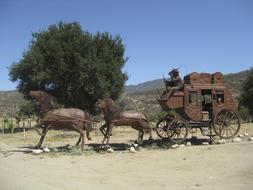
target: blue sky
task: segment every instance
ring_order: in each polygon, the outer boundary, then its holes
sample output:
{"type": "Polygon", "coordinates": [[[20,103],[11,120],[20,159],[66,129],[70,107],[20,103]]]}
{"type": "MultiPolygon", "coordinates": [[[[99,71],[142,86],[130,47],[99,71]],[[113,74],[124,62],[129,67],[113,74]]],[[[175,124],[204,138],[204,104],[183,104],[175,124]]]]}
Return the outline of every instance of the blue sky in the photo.
{"type": "Polygon", "coordinates": [[[167,75],[168,71],[172,68],[180,66],[181,76],[194,71],[201,72],[211,72],[220,71],[224,73],[233,73],[248,69],[253,66],[253,0],[247,0],[129,0],[15,0],[0,0],[0,90],[10,90],[15,89],[16,84],[9,81],[8,72],[8,68],[12,63],[20,60],[24,51],[28,49],[29,42],[32,38],[32,32],[37,32],[42,30],[46,30],[49,25],[62,21],[71,22],[75,21],[80,23],[83,29],[93,33],[99,31],[114,34],[120,34],[126,47],[125,55],[130,58],[123,69],[129,75],[129,79],[126,84],[136,84],[150,80],[161,78],[163,74],[167,75]]]}

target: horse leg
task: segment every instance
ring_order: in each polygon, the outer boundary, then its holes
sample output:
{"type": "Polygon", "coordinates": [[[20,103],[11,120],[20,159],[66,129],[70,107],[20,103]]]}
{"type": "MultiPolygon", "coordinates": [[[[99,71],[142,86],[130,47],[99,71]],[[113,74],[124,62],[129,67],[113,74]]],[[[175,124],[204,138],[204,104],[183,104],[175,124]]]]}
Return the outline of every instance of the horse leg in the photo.
{"type": "Polygon", "coordinates": [[[82,130],[81,134],[82,138],[81,150],[83,151],[85,140],[85,134],[82,130]]]}
{"type": "MultiPolygon", "coordinates": [[[[86,131],[86,136],[88,140],[92,140],[92,139],[89,135],[89,131],[87,129],[86,131]]],[[[82,137],[81,133],[80,136],[76,144],[77,147],[81,141],[82,137]]]]}
{"type": "Polygon", "coordinates": [[[80,133],[80,136],[78,142],[77,141],[76,145],[80,145],[79,144],[81,140],[81,150],[83,151],[85,140],[85,134],[83,130],[81,129],[76,129],[76,131],[80,133]]]}
{"type": "Polygon", "coordinates": [[[107,126],[106,122],[105,124],[100,127],[99,129],[104,136],[106,136],[106,132],[105,129],[107,126]]]}
{"type": "Polygon", "coordinates": [[[106,123],[99,128],[99,129],[104,136],[103,140],[102,141],[102,146],[107,138],[107,133],[106,135],[107,131],[106,133],[105,130],[106,127],[108,132],[108,124],[106,123]]]}
{"type": "Polygon", "coordinates": [[[152,131],[153,130],[150,126],[149,122],[144,121],[140,122],[140,124],[142,128],[144,133],[144,129],[148,129],[149,136],[149,140],[153,140],[152,131]]]}
{"type": "Polygon", "coordinates": [[[92,137],[91,139],[90,134],[88,130],[86,130],[86,135],[88,140],[92,140],[92,137]]]}
{"type": "MultiPolygon", "coordinates": [[[[92,139],[89,135],[89,133],[86,129],[86,135],[88,140],[92,140],[92,139]]],[[[82,137],[81,133],[80,136],[76,144],[77,147],[81,141],[82,137]]]]}
{"type": "Polygon", "coordinates": [[[82,135],[81,137],[81,133],[80,136],[76,144],[77,147],[81,141],[82,135]]]}
{"type": "Polygon", "coordinates": [[[140,143],[143,141],[143,137],[144,133],[143,129],[139,129],[138,139],[137,142],[140,143]]]}
{"type": "Polygon", "coordinates": [[[112,134],[113,124],[109,124],[108,128],[107,129],[107,134],[106,132],[107,140],[106,145],[108,145],[110,140],[111,132],[112,134]]]}
{"type": "Polygon", "coordinates": [[[79,134],[80,132],[80,136],[77,143],[76,142],[77,146],[80,142],[81,139],[81,151],[83,151],[85,140],[85,133],[83,129],[85,129],[83,123],[81,122],[74,122],[73,121],[72,126],[79,134]]]}
{"type": "Polygon", "coordinates": [[[152,130],[154,129],[150,128],[149,131],[149,140],[155,140],[153,139],[152,130]]]}
{"type": "Polygon", "coordinates": [[[139,142],[141,134],[140,130],[139,129],[138,134],[137,142],[139,142]]]}
{"type": "Polygon", "coordinates": [[[44,138],[46,135],[48,131],[48,127],[49,129],[48,125],[44,127],[42,133],[41,137],[38,143],[35,147],[36,148],[41,148],[41,146],[43,142],[44,138]]]}
{"type": "MultiPolygon", "coordinates": [[[[86,136],[88,140],[92,140],[92,139],[89,134],[90,134],[90,133],[92,130],[92,126],[90,122],[85,122],[84,124],[84,128],[86,131],[86,136]]],[[[90,120],[91,118],[90,117],[86,118],[90,120]]]]}
{"type": "Polygon", "coordinates": [[[41,127],[41,122],[39,122],[34,126],[34,130],[41,136],[42,136],[42,134],[39,130],[40,125],[41,127]]]}

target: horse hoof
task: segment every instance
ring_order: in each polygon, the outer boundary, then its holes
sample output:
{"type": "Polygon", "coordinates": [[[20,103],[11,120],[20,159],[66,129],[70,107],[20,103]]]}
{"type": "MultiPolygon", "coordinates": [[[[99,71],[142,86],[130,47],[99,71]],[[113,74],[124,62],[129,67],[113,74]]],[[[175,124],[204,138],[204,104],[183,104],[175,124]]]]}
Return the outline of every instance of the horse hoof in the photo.
{"type": "Polygon", "coordinates": [[[37,145],[33,148],[36,149],[41,149],[41,145],[37,145]]]}
{"type": "Polygon", "coordinates": [[[90,137],[87,138],[89,141],[93,139],[90,137]]]}
{"type": "Polygon", "coordinates": [[[105,148],[104,144],[103,146],[102,144],[99,148],[99,149],[104,150],[105,148]]]}

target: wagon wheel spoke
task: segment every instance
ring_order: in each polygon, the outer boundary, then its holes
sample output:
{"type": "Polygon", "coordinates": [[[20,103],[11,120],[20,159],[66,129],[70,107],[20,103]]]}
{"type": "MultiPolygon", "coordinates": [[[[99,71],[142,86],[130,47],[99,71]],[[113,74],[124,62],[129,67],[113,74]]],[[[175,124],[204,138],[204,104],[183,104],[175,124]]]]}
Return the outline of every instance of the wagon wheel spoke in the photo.
{"type": "Polygon", "coordinates": [[[236,123],[232,123],[231,125],[231,122],[229,128],[233,129],[234,133],[237,129],[233,128],[238,124],[236,123]]]}
{"type": "Polygon", "coordinates": [[[167,137],[167,132],[163,131],[160,133],[162,133],[162,137],[163,135],[166,139],[167,137]]]}
{"type": "Polygon", "coordinates": [[[174,121],[173,123],[173,127],[168,127],[168,133],[173,135],[169,135],[169,137],[168,137],[172,142],[180,144],[181,143],[187,138],[188,132],[189,131],[186,123],[181,123],[177,121],[174,121]]]}
{"type": "Polygon", "coordinates": [[[231,136],[232,134],[233,136],[233,133],[230,128],[232,128],[232,126],[227,128],[229,131],[231,136]]]}
{"type": "Polygon", "coordinates": [[[161,138],[168,138],[169,134],[168,134],[167,130],[169,123],[168,119],[166,118],[161,119],[157,124],[156,127],[156,131],[157,135],[161,138]]]}
{"type": "Polygon", "coordinates": [[[230,136],[228,134],[228,127],[225,128],[226,132],[226,137],[230,136]]]}
{"type": "Polygon", "coordinates": [[[222,110],[214,117],[213,122],[213,128],[216,134],[217,135],[221,138],[223,138],[227,139],[232,138],[235,136],[236,136],[240,129],[240,121],[236,113],[235,112],[225,109],[223,110],[222,110]]]}

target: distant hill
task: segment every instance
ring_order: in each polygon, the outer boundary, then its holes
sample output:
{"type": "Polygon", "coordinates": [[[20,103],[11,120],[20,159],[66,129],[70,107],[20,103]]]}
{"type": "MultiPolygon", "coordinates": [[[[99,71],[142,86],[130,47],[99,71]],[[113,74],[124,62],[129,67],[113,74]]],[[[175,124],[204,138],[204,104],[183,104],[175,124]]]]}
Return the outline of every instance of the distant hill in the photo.
{"type": "Polygon", "coordinates": [[[247,71],[243,71],[236,73],[226,74],[225,77],[225,82],[230,86],[232,93],[234,97],[239,97],[242,86],[242,84],[246,79],[249,72],[249,70],[245,70],[247,71]]]}
{"type": "MultiPolygon", "coordinates": [[[[158,89],[164,88],[164,84],[163,79],[158,79],[156,80],[149,81],[135,85],[127,85],[125,88],[125,90],[126,94],[140,94],[154,92],[158,89]]],[[[240,95],[239,94],[242,82],[245,81],[245,80],[247,76],[248,70],[246,71],[242,71],[237,73],[233,73],[224,75],[225,81],[230,87],[232,92],[236,97],[240,95]]]]}
{"type": "Polygon", "coordinates": [[[24,96],[16,91],[0,91],[0,117],[7,114],[8,115],[12,115],[16,112],[15,111],[19,110],[20,106],[26,103],[26,102],[23,97],[24,96]]]}
{"type": "Polygon", "coordinates": [[[127,85],[125,88],[126,95],[127,94],[140,93],[149,91],[153,91],[157,89],[165,87],[164,86],[164,84],[163,79],[157,79],[155,80],[149,81],[142,83],[141,83],[137,85],[127,85]]]}

